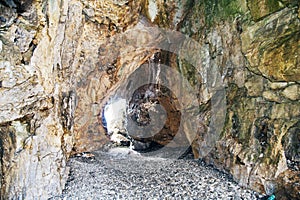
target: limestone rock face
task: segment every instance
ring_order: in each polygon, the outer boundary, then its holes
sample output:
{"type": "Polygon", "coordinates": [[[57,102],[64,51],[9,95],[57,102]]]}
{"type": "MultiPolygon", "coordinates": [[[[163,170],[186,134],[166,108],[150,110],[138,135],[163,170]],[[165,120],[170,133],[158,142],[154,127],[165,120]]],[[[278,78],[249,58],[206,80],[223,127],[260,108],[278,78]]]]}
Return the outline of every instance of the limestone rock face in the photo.
{"type": "MultiPolygon", "coordinates": [[[[300,77],[299,70],[299,20],[297,13],[299,6],[298,2],[285,2],[290,6],[286,8],[277,1],[273,8],[259,9],[260,13],[255,16],[254,9],[254,1],[247,1],[251,16],[247,16],[247,8],[238,12],[243,17],[236,17],[232,4],[221,10],[212,23],[205,18],[198,18],[198,24],[194,19],[201,15],[195,11],[187,16],[181,25],[180,29],[199,41],[204,48],[207,43],[207,52],[205,56],[209,63],[211,68],[216,64],[222,75],[226,90],[227,111],[226,118],[221,135],[215,142],[215,147],[204,159],[208,162],[230,173],[240,184],[268,194],[274,193],[281,198],[296,198],[299,191],[298,183],[299,171],[294,168],[299,165],[299,159],[287,152],[293,152],[295,156],[300,148],[290,141],[294,139],[299,145],[299,134],[294,131],[299,129],[299,111],[298,82],[300,77]],[[226,15],[226,9],[231,9],[231,15],[226,15]],[[255,19],[255,23],[248,19],[255,19]]],[[[203,131],[192,144],[195,156],[200,156],[204,148],[201,144],[209,130],[203,131]]],[[[212,115],[210,107],[202,105],[200,112],[200,118],[202,123],[208,126],[208,120],[212,115]]],[[[193,4],[193,10],[201,10],[206,8],[200,3],[193,4]]],[[[191,67],[183,62],[181,68],[191,72],[191,67]]],[[[190,80],[195,80],[192,74],[187,74],[190,80]]],[[[257,5],[268,3],[270,1],[260,1],[257,5]]],[[[206,96],[203,91],[199,96],[206,96]]],[[[218,11],[218,5],[214,8],[218,11]]]]}
{"type": "Polygon", "coordinates": [[[250,64],[249,69],[264,76],[273,81],[299,81],[300,73],[299,65],[300,61],[299,55],[300,37],[299,33],[300,27],[300,20],[297,14],[297,6],[292,8],[286,8],[252,25],[245,27],[241,36],[242,42],[242,49],[250,64]]]}
{"type": "MultiPolygon", "coordinates": [[[[43,1],[22,1],[26,4],[13,5],[15,1],[1,1],[0,8],[0,122],[1,196],[5,199],[47,199],[62,192],[68,172],[66,162],[70,154],[98,149],[109,140],[101,121],[104,105],[116,97],[124,98],[133,103],[145,98],[132,97],[146,94],[144,86],[149,74],[153,76],[147,84],[161,84],[169,95],[160,94],[156,98],[167,113],[166,119],[154,114],[153,122],[165,121],[159,134],[149,137],[147,142],[152,141],[162,145],[179,144],[185,138],[192,147],[195,158],[202,158],[207,162],[229,173],[242,185],[267,194],[275,193],[278,198],[297,198],[299,194],[299,179],[300,87],[299,16],[300,10],[298,1],[290,0],[279,1],[275,0],[254,1],[236,0],[191,1],[113,0],[94,1],[76,0],[62,0],[43,1]],[[171,70],[159,72],[164,75],[156,80],[152,65],[168,65],[171,70]],[[138,75],[140,89],[129,83],[134,74],[138,75]],[[149,72],[138,73],[142,66],[148,66],[149,72]],[[177,130],[181,130],[182,136],[174,140],[177,130]],[[162,53],[155,61],[151,60],[157,53],[162,53]],[[177,72],[182,79],[174,79],[177,72]]],[[[142,108],[134,111],[144,113],[135,119],[138,123],[146,115],[145,122],[151,122],[146,109],[149,102],[141,101],[142,108]]]]}
{"type": "Polygon", "coordinates": [[[112,34],[126,30],[127,28],[136,24],[139,16],[139,12],[141,9],[141,1],[136,1],[122,0],[118,1],[116,0],[98,1],[94,0],[90,1],[86,0],[81,0],[84,6],[83,11],[91,21],[96,22],[100,24],[108,26],[110,33],[112,34]]]}
{"type": "Polygon", "coordinates": [[[251,1],[247,1],[247,4],[249,8],[253,20],[257,21],[279,10],[284,8],[286,6],[293,6],[298,4],[297,0],[285,0],[281,1],[277,0],[264,0],[260,1],[258,0],[255,0],[251,1]]]}
{"type": "Polygon", "coordinates": [[[258,20],[270,14],[275,12],[284,7],[283,3],[281,1],[273,0],[275,1],[265,0],[261,1],[255,0],[253,1],[248,1],[248,5],[252,16],[254,20],[258,20]]]}
{"type": "Polygon", "coordinates": [[[1,19],[0,37],[1,41],[0,64],[1,73],[0,78],[1,107],[0,112],[1,154],[1,199],[43,199],[59,194],[64,186],[67,176],[66,160],[73,145],[72,141],[68,136],[71,132],[72,126],[68,127],[62,121],[71,119],[70,115],[62,116],[66,109],[71,114],[74,108],[72,106],[74,99],[64,96],[55,70],[53,67],[54,59],[59,54],[53,49],[57,36],[58,18],[61,14],[58,8],[58,2],[54,1],[50,4],[39,1],[25,7],[21,10],[1,5],[1,19]],[[47,17],[41,8],[46,6],[51,12],[47,17]]]}

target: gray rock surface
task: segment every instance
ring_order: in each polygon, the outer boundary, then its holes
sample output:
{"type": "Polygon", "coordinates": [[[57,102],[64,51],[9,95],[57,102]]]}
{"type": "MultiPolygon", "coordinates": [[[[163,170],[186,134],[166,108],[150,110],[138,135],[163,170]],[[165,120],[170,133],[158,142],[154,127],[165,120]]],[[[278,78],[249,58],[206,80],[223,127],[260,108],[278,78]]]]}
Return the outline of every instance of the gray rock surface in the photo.
{"type": "Polygon", "coordinates": [[[71,168],[68,182],[62,196],[52,198],[55,199],[252,199],[259,199],[261,196],[253,191],[241,188],[225,174],[218,171],[209,166],[205,166],[203,162],[187,159],[169,159],[157,157],[147,157],[132,150],[124,148],[114,148],[107,151],[100,151],[94,152],[95,157],[89,157],[89,154],[82,154],[71,158],[68,164],[71,168]]]}

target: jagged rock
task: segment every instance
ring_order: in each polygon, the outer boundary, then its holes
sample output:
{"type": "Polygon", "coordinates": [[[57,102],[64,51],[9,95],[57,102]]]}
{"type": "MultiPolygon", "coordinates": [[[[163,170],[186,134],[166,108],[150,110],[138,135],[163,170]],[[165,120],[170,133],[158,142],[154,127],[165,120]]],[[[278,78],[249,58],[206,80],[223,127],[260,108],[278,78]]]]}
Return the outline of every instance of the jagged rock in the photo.
{"type": "Polygon", "coordinates": [[[266,16],[279,10],[280,9],[284,8],[285,5],[280,1],[278,0],[273,1],[265,0],[259,1],[261,0],[255,0],[251,1],[247,1],[247,5],[248,5],[252,16],[254,20],[258,20],[266,16]]]}
{"type": "Polygon", "coordinates": [[[270,88],[274,90],[280,89],[284,89],[287,85],[288,87],[288,83],[286,82],[270,82],[269,85],[270,88]]]}
{"type": "Polygon", "coordinates": [[[16,10],[10,7],[2,5],[1,3],[0,6],[0,10],[2,11],[0,15],[0,28],[2,29],[4,28],[8,28],[11,24],[12,26],[13,22],[17,17],[17,15],[16,10]]]}
{"type": "MultiPolygon", "coordinates": [[[[299,171],[289,163],[299,163],[299,118],[300,114],[299,93],[299,17],[300,13],[299,2],[292,0],[274,1],[275,5],[269,5],[270,1],[197,1],[117,1],[113,0],[93,1],[78,0],[66,1],[55,0],[51,1],[20,1],[21,5],[9,6],[0,4],[0,108],[1,180],[1,197],[8,199],[46,199],[59,194],[63,189],[68,169],[65,162],[71,153],[78,153],[97,149],[109,141],[101,124],[101,114],[110,97],[118,95],[139,106],[135,111],[143,114],[133,119],[143,125],[152,121],[164,128],[155,135],[137,130],[127,134],[140,137],[136,140],[146,145],[153,142],[163,145],[191,145],[195,157],[200,157],[221,170],[231,173],[234,179],[242,185],[264,193],[275,193],[279,199],[287,194],[293,199],[299,192],[298,181],[299,171]],[[142,65],[150,65],[152,56],[159,52],[165,52],[155,62],[167,65],[179,71],[188,84],[184,85],[184,90],[177,86],[180,81],[174,79],[176,73],[172,70],[165,74],[171,87],[166,90],[168,95],[157,95],[158,102],[148,102],[143,98],[128,97],[128,91],[137,89],[127,81],[142,65]],[[153,119],[147,117],[151,109],[163,111],[162,106],[168,115],[164,118],[157,113],[153,119]],[[189,91],[187,85],[191,86],[195,95],[184,94],[174,95],[175,91],[189,91]],[[183,125],[180,137],[176,137],[180,122],[190,122],[183,125]],[[158,28],[172,28],[169,32],[158,28]],[[250,21],[249,13],[256,22],[250,21]],[[174,30],[178,30],[187,35],[180,34],[174,30]],[[144,136],[150,134],[146,142],[144,136]],[[194,40],[185,40],[188,36],[194,40]]],[[[141,89],[135,95],[145,95],[152,99],[154,92],[141,89]]],[[[138,77],[147,80],[148,71],[138,77]]]]}
{"type": "Polygon", "coordinates": [[[292,85],[287,87],[283,90],[282,94],[287,98],[291,100],[299,100],[300,98],[300,86],[298,85],[292,85]]]}
{"type": "Polygon", "coordinates": [[[298,81],[300,76],[300,71],[298,65],[300,57],[299,58],[300,53],[298,47],[300,43],[299,36],[300,24],[300,20],[297,15],[295,6],[294,8],[286,8],[252,25],[245,28],[241,36],[242,42],[242,49],[250,63],[249,69],[257,73],[259,73],[271,80],[276,81],[298,81]]]}
{"type": "Polygon", "coordinates": [[[277,92],[271,91],[264,91],[262,95],[266,100],[280,103],[281,101],[280,96],[275,93],[277,92]]]}
{"type": "Polygon", "coordinates": [[[264,84],[263,80],[264,81],[262,77],[253,76],[255,77],[247,79],[249,80],[249,81],[245,83],[245,87],[247,88],[248,95],[250,96],[254,96],[256,97],[264,95],[263,94],[264,88],[264,84]]]}
{"type": "MultiPolygon", "coordinates": [[[[54,81],[56,77],[53,73],[52,69],[53,55],[53,43],[54,37],[50,38],[47,31],[51,29],[42,22],[46,20],[45,13],[39,12],[36,19],[33,15],[26,15],[42,9],[41,2],[37,2],[31,6],[19,16],[18,20],[11,21],[6,20],[13,23],[6,25],[7,32],[1,28],[0,35],[2,45],[2,51],[0,55],[1,69],[0,85],[1,101],[1,152],[2,179],[1,188],[1,198],[6,199],[46,199],[52,196],[60,193],[64,186],[67,176],[66,160],[73,146],[73,142],[68,127],[63,127],[60,120],[61,102],[62,92],[57,84],[55,91],[54,81]],[[37,20],[34,22],[30,20],[37,20]]],[[[52,20],[52,16],[59,15],[60,10],[56,10],[50,14],[48,19],[52,20]]],[[[47,8],[51,9],[58,2],[54,2],[47,8]]],[[[52,23],[51,26],[56,26],[58,23],[52,23]]],[[[15,17],[12,13],[9,17],[15,17]]],[[[1,15],[3,8],[1,4],[1,15]]]]}
{"type": "MultiPolygon", "coordinates": [[[[133,93],[133,97],[129,103],[129,106],[132,112],[128,115],[131,119],[128,123],[129,135],[134,139],[138,141],[149,142],[155,142],[161,145],[168,145],[171,141],[175,141],[174,137],[178,132],[180,122],[181,114],[177,107],[178,105],[178,99],[174,98],[174,96],[169,89],[163,86],[160,86],[153,84],[143,86],[139,88],[133,93]],[[137,123],[142,129],[137,128],[132,123],[137,123]],[[158,115],[154,113],[160,113],[158,115]],[[143,128],[147,126],[149,128],[143,128]]],[[[177,145],[181,145],[179,140],[177,145]]]]}

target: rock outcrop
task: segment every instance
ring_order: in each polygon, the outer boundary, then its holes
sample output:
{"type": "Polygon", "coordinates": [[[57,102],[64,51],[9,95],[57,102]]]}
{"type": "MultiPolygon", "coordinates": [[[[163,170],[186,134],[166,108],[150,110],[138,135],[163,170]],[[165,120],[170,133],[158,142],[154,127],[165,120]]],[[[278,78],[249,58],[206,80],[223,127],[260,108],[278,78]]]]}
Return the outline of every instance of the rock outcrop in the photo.
{"type": "Polygon", "coordinates": [[[154,55],[161,51],[157,64],[168,65],[172,69],[162,73],[166,79],[162,86],[168,83],[169,95],[159,97],[169,114],[166,120],[165,131],[160,137],[153,137],[155,142],[165,145],[173,138],[177,129],[181,131],[192,145],[194,156],[200,158],[222,170],[230,173],[239,184],[267,194],[275,193],[281,199],[290,199],[299,197],[300,109],[300,6],[298,0],[267,0],[261,1],[229,0],[180,1],[124,0],[84,1],[86,0],[22,1],[1,1],[0,12],[0,117],[1,195],[2,199],[47,199],[62,192],[68,172],[66,161],[72,153],[95,150],[109,140],[101,123],[103,108],[111,97],[130,95],[128,91],[137,91],[128,81],[144,63],[148,65],[154,55]],[[177,71],[185,81],[177,81],[172,70],[177,71]],[[170,138],[163,141],[163,137],[169,130],[173,130],[170,138]]]}
{"type": "MultiPolygon", "coordinates": [[[[299,159],[296,155],[299,149],[299,130],[299,114],[299,105],[298,90],[300,77],[299,72],[299,45],[300,39],[299,34],[299,2],[287,2],[283,6],[276,0],[272,5],[267,1],[260,1],[256,4],[252,1],[233,1],[225,7],[221,6],[225,1],[221,1],[218,5],[213,3],[215,14],[212,18],[200,20],[196,23],[196,18],[201,15],[195,12],[185,19],[180,28],[204,45],[208,44],[209,57],[211,65],[216,64],[223,75],[226,86],[226,95],[227,107],[226,118],[221,136],[216,143],[215,149],[203,158],[208,162],[230,173],[241,184],[269,194],[275,193],[281,199],[295,199],[299,194],[299,159]],[[242,5],[247,2],[247,7],[242,5]],[[250,8],[250,15],[247,13],[250,8]],[[289,152],[294,152],[292,156],[289,152]]],[[[205,10],[206,4],[194,3],[194,10],[205,10]]],[[[193,148],[202,151],[196,140],[193,148]]],[[[201,134],[198,140],[202,140],[201,134]]]]}

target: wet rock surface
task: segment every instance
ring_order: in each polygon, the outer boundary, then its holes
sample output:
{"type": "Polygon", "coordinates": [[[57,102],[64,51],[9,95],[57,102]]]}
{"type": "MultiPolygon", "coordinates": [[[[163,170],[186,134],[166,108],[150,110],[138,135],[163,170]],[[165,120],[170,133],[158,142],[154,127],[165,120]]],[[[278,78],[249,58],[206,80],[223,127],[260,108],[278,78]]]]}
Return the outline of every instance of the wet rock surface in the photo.
{"type": "Polygon", "coordinates": [[[239,186],[227,175],[216,170],[200,161],[185,159],[178,160],[149,156],[145,156],[134,151],[124,148],[113,148],[106,151],[102,150],[93,152],[94,157],[89,157],[90,154],[82,154],[71,158],[68,164],[70,168],[69,178],[65,189],[62,196],[52,198],[57,199],[248,199],[258,199],[264,196],[239,186]]]}

